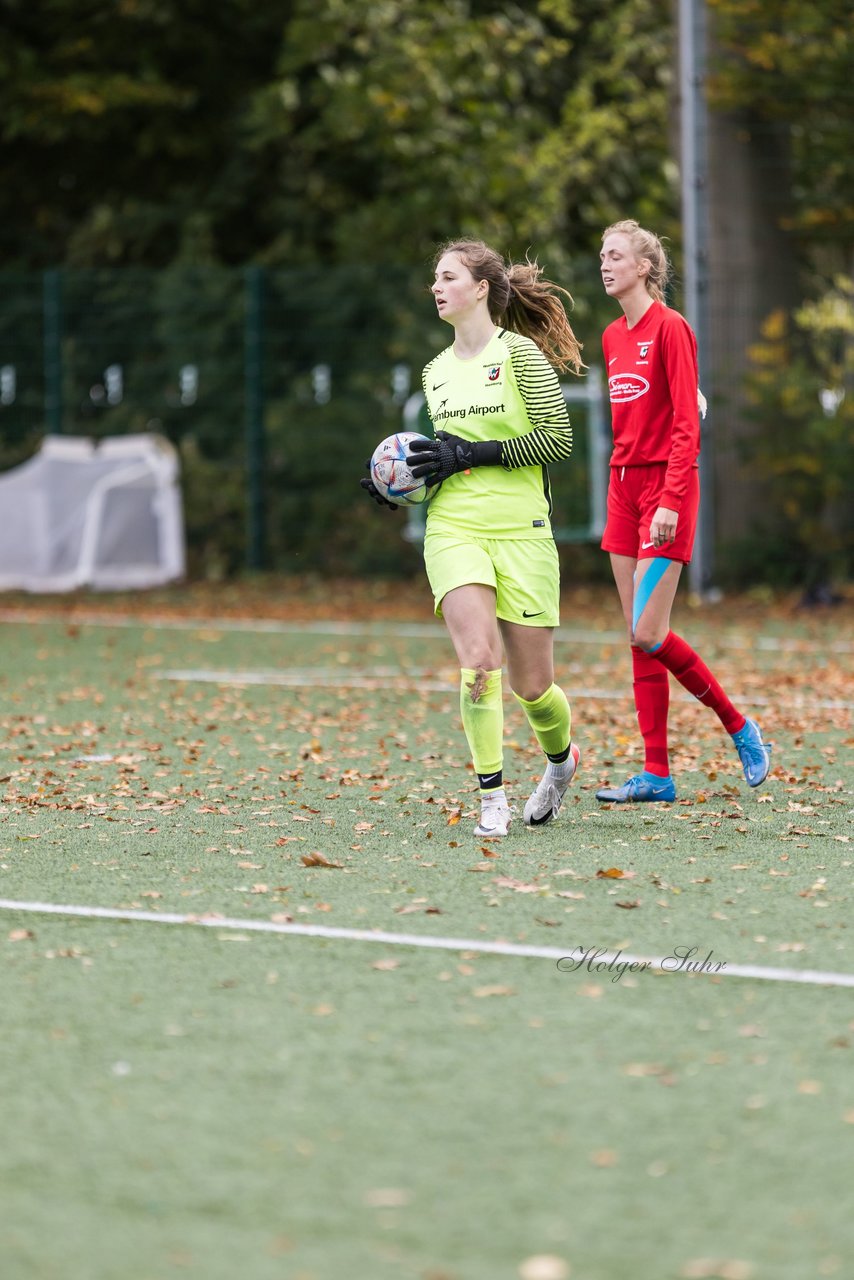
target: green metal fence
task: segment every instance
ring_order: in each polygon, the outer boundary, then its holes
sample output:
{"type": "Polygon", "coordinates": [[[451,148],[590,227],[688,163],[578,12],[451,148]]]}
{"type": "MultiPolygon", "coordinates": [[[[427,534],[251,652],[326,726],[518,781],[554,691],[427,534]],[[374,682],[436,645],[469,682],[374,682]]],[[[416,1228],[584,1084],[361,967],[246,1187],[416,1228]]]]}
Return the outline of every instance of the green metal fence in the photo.
{"type": "MultiPolygon", "coordinates": [[[[420,368],[448,341],[449,331],[435,316],[423,272],[355,267],[267,270],[253,266],[242,269],[188,268],[158,272],[132,269],[0,273],[0,465],[4,470],[32,456],[46,432],[100,437],[135,432],[162,432],[177,446],[181,457],[190,562],[193,572],[225,574],[244,568],[296,569],[338,567],[393,569],[400,555],[357,486],[363,463],[380,439],[403,426],[403,408],[420,384],[420,368]]],[[[573,538],[596,525],[595,496],[590,486],[589,403],[582,392],[582,403],[570,408],[577,427],[576,460],[555,472],[556,525],[573,538]]]]}

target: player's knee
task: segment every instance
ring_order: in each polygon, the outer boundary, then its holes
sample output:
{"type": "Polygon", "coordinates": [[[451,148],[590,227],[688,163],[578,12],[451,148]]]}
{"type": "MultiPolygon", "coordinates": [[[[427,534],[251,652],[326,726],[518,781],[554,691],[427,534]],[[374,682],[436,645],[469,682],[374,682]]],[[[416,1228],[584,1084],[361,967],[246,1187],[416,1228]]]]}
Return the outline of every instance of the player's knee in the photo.
{"type": "Polygon", "coordinates": [[[664,640],[664,634],[660,634],[654,629],[644,623],[641,619],[631,635],[631,643],[646,652],[650,652],[664,640]]]}
{"type": "Polygon", "coordinates": [[[479,670],[483,670],[487,672],[498,670],[502,667],[502,654],[494,652],[487,646],[478,646],[471,649],[461,656],[460,665],[464,668],[479,670]]]}
{"type": "Polygon", "coordinates": [[[534,679],[518,680],[513,685],[513,692],[520,698],[526,702],[534,702],[539,700],[544,695],[551,686],[551,681],[545,683],[541,680],[534,679]]]}

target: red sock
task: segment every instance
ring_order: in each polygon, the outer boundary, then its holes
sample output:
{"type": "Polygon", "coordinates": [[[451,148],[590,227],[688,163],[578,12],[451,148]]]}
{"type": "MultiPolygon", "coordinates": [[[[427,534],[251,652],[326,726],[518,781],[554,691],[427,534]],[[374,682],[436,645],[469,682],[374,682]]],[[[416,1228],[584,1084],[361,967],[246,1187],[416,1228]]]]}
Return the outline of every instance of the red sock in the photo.
{"type": "Polygon", "coordinates": [[[702,703],[715,711],[729,734],[737,733],[745,724],[745,717],[734,707],[709,669],[696,652],[680,637],[670,631],[660,646],[650,655],[656,659],[694,696],[702,703]]]}
{"type": "Polygon", "coordinates": [[[637,646],[632,646],[633,674],[633,689],[639,727],[645,746],[645,771],[666,778],[669,774],[668,740],[667,729],[669,702],[669,676],[657,659],[637,646]]]}

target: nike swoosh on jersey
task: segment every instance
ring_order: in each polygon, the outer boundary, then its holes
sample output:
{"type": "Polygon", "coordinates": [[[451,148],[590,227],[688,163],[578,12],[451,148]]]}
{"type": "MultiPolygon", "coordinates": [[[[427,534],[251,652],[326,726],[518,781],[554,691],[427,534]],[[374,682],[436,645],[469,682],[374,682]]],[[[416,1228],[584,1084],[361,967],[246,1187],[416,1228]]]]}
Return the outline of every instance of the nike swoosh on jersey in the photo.
{"type": "Polygon", "coordinates": [[[440,384],[433,384],[432,390],[434,391],[441,388],[442,386],[446,385],[446,382],[444,382],[440,384]]]}
{"type": "Polygon", "coordinates": [[[654,542],[651,541],[641,543],[641,549],[646,549],[650,548],[654,546],[654,542]]]}
{"type": "Polygon", "coordinates": [[[523,611],[522,616],[525,618],[531,618],[541,616],[545,611],[541,611],[534,613],[530,613],[527,611],[523,611]]]}

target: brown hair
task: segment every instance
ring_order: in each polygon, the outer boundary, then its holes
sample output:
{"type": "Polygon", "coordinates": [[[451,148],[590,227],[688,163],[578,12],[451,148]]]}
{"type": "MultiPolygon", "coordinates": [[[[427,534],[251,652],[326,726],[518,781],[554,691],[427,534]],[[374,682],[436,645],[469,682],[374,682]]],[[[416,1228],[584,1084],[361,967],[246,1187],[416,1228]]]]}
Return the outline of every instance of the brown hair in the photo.
{"type": "Polygon", "coordinates": [[[652,232],[642,227],[633,219],[626,219],[614,223],[603,232],[602,238],[603,242],[609,234],[620,233],[627,236],[631,244],[633,254],[638,261],[645,260],[649,262],[650,269],[645,281],[646,289],[655,300],[665,303],[665,289],[670,276],[670,264],[665,250],[659,237],[652,232]]]}
{"type": "Polygon", "coordinates": [[[457,240],[443,245],[434,256],[434,268],[445,254],[453,253],[459,256],[476,281],[486,280],[489,286],[488,301],[489,313],[494,321],[531,339],[559,372],[571,369],[578,374],[584,366],[581,357],[581,347],[574,334],[559,296],[563,295],[572,307],[573,301],[568,291],[543,277],[541,267],[527,257],[524,263],[505,263],[501,255],[480,240],[457,240]]]}

